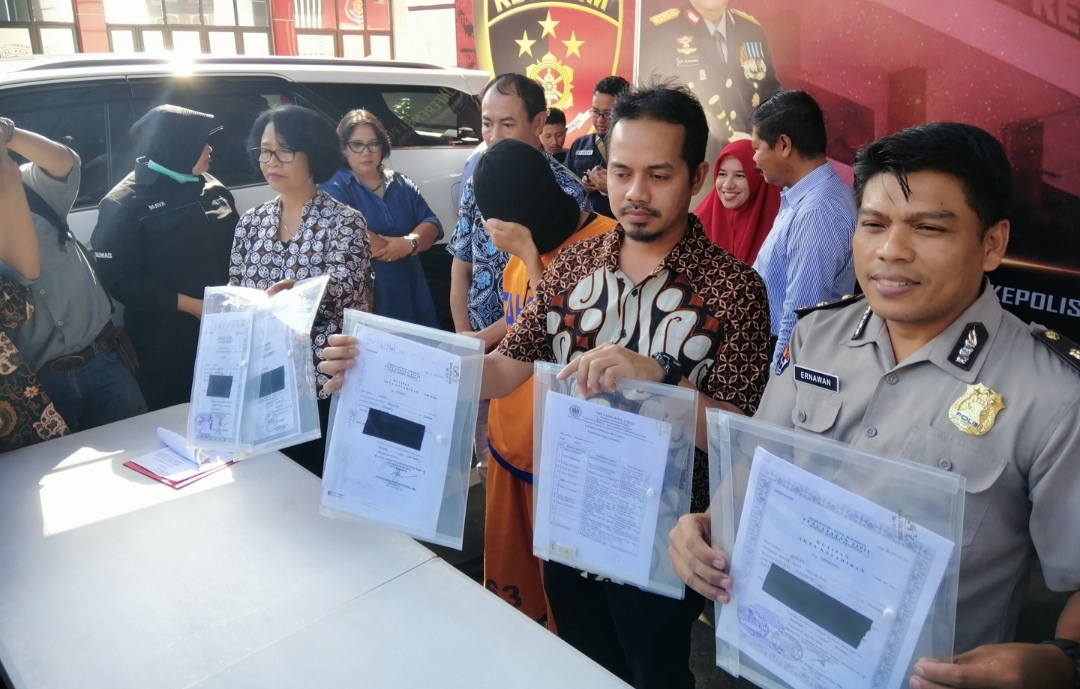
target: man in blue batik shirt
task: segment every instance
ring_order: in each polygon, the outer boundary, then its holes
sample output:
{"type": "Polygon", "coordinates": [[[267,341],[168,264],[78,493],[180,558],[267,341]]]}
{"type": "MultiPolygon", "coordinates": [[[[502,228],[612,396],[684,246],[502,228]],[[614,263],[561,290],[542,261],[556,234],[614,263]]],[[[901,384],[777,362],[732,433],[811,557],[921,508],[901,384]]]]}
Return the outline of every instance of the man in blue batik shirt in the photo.
{"type": "MultiPolygon", "coordinates": [[[[502,339],[505,329],[501,296],[503,271],[509,256],[496,249],[483,225],[476,205],[472,178],[465,183],[459,207],[458,225],[447,247],[453,257],[450,303],[456,331],[463,333],[473,333],[485,341],[486,349],[490,350],[502,339]]],[[[482,97],[482,136],[488,147],[500,140],[510,138],[522,141],[542,150],[540,138],[546,116],[546,103],[542,86],[520,74],[508,73],[497,77],[487,85],[482,97]]],[[[583,185],[571,172],[545,153],[559,186],[569,195],[574,197],[583,211],[591,211],[591,204],[583,185]]]]}
{"type": "Polygon", "coordinates": [[[855,291],[855,278],[851,244],[856,222],[856,210],[851,190],[836,174],[826,156],[826,133],[822,109],[805,91],[780,91],[751,114],[754,160],[768,184],[782,187],[780,210],[753,266],[766,283],[771,319],[771,334],[776,340],[772,362],[775,374],[784,369],[787,343],[796,322],[795,310],[827,301],[835,301],[855,291]]]}
{"type": "MultiPolygon", "coordinates": [[[[484,340],[486,350],[491,350],[501,341],[507,329],[502,300],[502,277],[509,255],[496,249],[486,229],[476,204],[472,178],[465,183],[460,202],[458,225],[447,246],[452,256],[450,304],[455,330],[484,340]]],[[[590,212],[592,207],[588,194],[578,178],[543,150],[540,138],[547,115],[547,105],[543,89],[538,83],[520,74],[509,73],[498,76],[487,85],[482,97],[482,137],[487,147],[503,139],[517,139],[542,151],[560,188],[576,200],[582,211],[590,212]]],[[[487,403],[483,402],[478,413],[475,444],[480,476],[486,483],[487,447],[487,403]]]]}

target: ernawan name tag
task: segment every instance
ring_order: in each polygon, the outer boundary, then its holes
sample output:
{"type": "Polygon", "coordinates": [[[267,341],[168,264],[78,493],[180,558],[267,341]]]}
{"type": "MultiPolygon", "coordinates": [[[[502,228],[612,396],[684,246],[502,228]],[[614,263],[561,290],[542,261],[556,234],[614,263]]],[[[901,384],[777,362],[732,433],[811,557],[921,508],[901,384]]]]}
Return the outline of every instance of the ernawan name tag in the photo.
{"type": "Polygon", "coordinates": [[[835,375],[821,372],[801,366],[795,364],[794,369],[794,376],[796,381],[808,384],[817,387],[828,390],[835,393],[839,392],[839,378],[835,375]]]}

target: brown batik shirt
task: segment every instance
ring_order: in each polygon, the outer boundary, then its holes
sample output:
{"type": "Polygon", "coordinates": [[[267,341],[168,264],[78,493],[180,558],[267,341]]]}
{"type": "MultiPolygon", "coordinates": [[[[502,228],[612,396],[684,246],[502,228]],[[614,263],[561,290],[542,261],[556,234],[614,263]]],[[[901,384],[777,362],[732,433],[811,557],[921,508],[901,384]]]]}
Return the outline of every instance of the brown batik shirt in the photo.
{"type": "MultiPolygon", "coordinates": [[[[769,376],[769,315],[764,283],[754,270],[708,240],[697,217],[690,214],[688,232],[649,276],[636,285],[619,269],[619,253],[625,234],[620,225],[610,232],[565,247],[545,272],[532,301],[525,307],[497,351],[521,362],[547,361],[565,364],[608,341],[648,356],[664,351],[678,360],[685,376],[703,393],[719,401],[730,403],[748,414],[754,414],[769,376]]],[[[707,454],[696,448],[691,509],[702,512],[709,504],[707,454]]]]}

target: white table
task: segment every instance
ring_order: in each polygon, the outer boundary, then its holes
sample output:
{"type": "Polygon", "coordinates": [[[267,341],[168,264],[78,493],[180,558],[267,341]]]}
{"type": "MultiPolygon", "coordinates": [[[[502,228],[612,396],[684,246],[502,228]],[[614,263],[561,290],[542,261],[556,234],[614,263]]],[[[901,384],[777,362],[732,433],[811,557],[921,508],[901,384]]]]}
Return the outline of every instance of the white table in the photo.
{"type": "Polygon", "coordinates": [[[0,456],[0,659],[16,689],[52,687],[157,689],[187,687],[402,687],[551,686],[559,682],[591,687],[626,686],[450,567],[408,537],[386,529],[328,519],[319,515],[320,482],[278,452],[244,461],[177,491],[122,466],[123,462],[157,447],[156,426],[183,432],[188,406],[183,405],[0,456]]]}

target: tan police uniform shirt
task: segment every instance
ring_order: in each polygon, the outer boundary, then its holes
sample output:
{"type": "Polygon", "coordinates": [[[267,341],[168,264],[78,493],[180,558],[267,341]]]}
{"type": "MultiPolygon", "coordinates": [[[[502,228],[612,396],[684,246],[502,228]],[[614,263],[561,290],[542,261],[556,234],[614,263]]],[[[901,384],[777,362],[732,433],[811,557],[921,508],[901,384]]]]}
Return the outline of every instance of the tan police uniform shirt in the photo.
{"type": "Polygon", "coordinates": [[[1050,589],[1064,591],[1080,590],[1080,414],[1080,375],[1033,335],[1043,328],[1029,327],[1003,310],[987,280],[981,296],[943,333],[897,366],[884,320],[870,313],[866,301],[810,313],[797,324],[790,345],[790,362],[780,375],[770,380],[755,419],[844,442],[853,446],[962,474],[967,479],[955,645],[956,654],[983,644],[1012,641],[1030,565],[1038,556],[1050,589]],[[996,411],[995,392],[1005,408],[996,411]],[[993,392],[970,388],[980,384],[993,392]]]}

